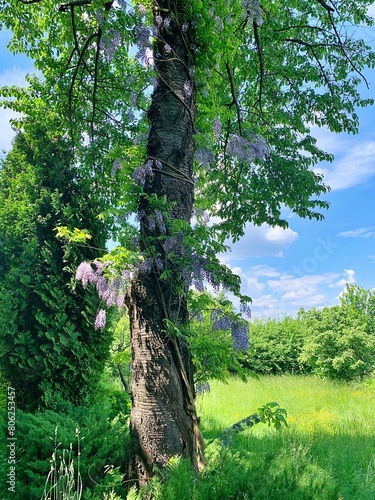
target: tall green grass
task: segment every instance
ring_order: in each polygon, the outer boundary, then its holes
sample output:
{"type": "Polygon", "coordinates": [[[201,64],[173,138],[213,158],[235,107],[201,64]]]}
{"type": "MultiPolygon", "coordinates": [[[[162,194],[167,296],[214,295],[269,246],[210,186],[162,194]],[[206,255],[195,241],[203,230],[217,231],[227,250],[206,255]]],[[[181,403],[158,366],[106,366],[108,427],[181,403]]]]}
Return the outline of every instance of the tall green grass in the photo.
{"type": "Polygon", "coordinates": [[[279,500],[375,500],[375,388],[328,381],[309,376],[264,377],[246,383],[232,379],[228,384],[211,382],[211,392],[199,397],[197,404],[206,445],[207,467],[197,481],[187,462],[175,460],[164,472],[167,480],[165,484],[155,481],[148,489],[154,499],[171,500],[225,500],[238,499],[279,500]],[[237,435],[229,447],[223,447],[219,437],[226,428],[254,412],[266,403],[276,401],[287,410],[289,427],[278,431],[261,423],[237,435]]]}

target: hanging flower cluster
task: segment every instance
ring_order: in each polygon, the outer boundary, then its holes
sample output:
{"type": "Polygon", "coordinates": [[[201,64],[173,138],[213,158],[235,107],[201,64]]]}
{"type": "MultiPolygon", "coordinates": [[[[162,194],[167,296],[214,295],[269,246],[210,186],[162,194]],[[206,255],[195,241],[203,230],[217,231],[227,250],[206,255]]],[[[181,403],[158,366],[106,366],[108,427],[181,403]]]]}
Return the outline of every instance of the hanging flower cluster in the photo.
{"type": "MultiPolygon", "coordinates": [[[[95,285],[98,295],[107,307],[115,306],[120,307],[124,306],[126,290],[131,275],[129,271],[124,271],[121,276],[109,277],[105,276],[105,270],[107,265],[98,260],[95,260],[91,263],[84,261],[78,266],[75,277],[77,281],[81,282],[84,289],[89,283],[95,285]]],[[[99,329],[103,329],[105,325],[106,315],[104,310],[100,309],[95,321],[95,328],[99,329]]]]}
{"type": "Polygon", "coordinates": [[[211,313],[211,320],[214,330],[231,330],[232,345],[235,349],[240,351],[247,352],[249,348],[249,327],[248,322],[241,319],[231,317],[223,313],[222,309],[214,309],[211,313]]]}

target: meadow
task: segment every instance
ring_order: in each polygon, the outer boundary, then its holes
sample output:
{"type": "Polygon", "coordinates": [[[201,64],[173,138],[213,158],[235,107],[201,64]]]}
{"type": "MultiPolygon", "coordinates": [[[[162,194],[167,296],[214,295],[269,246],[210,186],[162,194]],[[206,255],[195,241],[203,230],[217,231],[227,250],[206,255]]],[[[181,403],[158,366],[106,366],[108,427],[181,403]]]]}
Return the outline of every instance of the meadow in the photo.
{"type": "Polygon", "coordinates": [[[152,497],[167,500],[225,500],[236,499],[277,500],[375,500],[375,385],[372,381],[362,384],[326,381],[312,376],[265,376],[245,382],[232,378],[228,383],[212,382],[210,391],[198,396],[197,404],[201,419],[201,425],[206,444],[207,467],[197,482],[192,475],[186,463],[175,461],[166,473],[167,482],[163,485],[156,480],[151,487],[152,497]],[[284,426],[279,430],[260,423],[236,435],[232,443],[226,447],[221,444],[220,436],[227,427],[255,412],[260,406],[275,400],[288,412],[288,427],[284,426]]]}

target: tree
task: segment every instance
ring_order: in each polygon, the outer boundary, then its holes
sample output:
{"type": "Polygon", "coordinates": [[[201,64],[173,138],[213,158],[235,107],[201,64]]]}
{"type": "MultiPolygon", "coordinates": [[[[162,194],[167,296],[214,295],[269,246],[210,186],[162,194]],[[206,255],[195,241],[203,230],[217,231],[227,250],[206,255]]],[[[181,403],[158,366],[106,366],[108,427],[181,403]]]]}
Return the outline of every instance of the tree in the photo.
{"type": "MultiPolygon", "coordinates": [[[[199,288],[203,278],[215,287],[222,284],[247,301],[241,294],[239,279],[217,261],[216,254],[226,248],[224,242],[242,237],[247,222],[288,226],[280,211],[284,204],[298,216],[321,219],[321,210],[329,205],[318,197],[327,191],[321,176],[311,171],[316,162],[333,157],[319,149],[310,132],[311,124],[324,125],[334,131],[357,131],[356,107],[371,104],[371,99],[362,99],[357,90],[365,65],[373,66],[374,55],[364,42],[354,37],[353,25],[373,23],[365,11],[371,1],[347,2],[293,0],[287,3],[264,0],[205,1],[155,0],[139,3],[75,0],[59,4],[49,0],[7,0],[0,18],[15,34],[10,47],[33,57],[44,79],[29,78],[29,89],[3,89],[7,105],[68,132],[83,166],[103,188],[112,208],[122,204],[125,213],[132,211],[137,214],[141,258],[129,283],[128,297],[133,357],[131,435],[132,441],[131,474],[141,485],[174,454],[189,457],[195,468],[203,457],[202,443],[195,410],[188,342],[187,290],[193,284],[199,288]],[[108,185],[109,170],[123,169],[115,173],[117,186],[108,185]],[[205,217],[214,217],[214,224],[207,224],[205,217]]],[[[127,233],[125,221],[115,234],[123,244],[127,233]]]]}
{"type": "Polygon", "coordinates": [[[101,252],[95,247],[103,248],[106,240],[106,233],[102,223],[96,217],[96,200],[91,199],[89,186],[72,164],[72,152],[65,140],[56,136],[50,137],[44,128],[34,126],[29,131],[17,134],[12,149],[1,164],[0,175],[0,340],[1,344],[0,367],[7,380],[17,390],[17,403],[19,407],[33,410],[37,408],[56,408],[66,399],[81,405],[94,390],[109,351],[109,334],[94,330],[93,320],[100,303],[95,290],[84,292],[77,287],[74,278],[76,266],[84,259],[92,259],[101,252]],[[89,245],[77,246],[65,245],[63,241],[57,239],[55,228],[59,225],[90,231],[92,238],[89,245]]]}
{"type": "Polygon", "coordinates": [[[311,369],[313,373],[326,378],[350,381],[351,380],[360,379],[371,374],[374,369],[375,339],[373,334],[369,332],[368,325],[370,318],[364,313],[358,315],[343,302],[340,306],[336,306],[319,310],[299,311],[299,322],[304,334],[304,343],[299,357],[300,361],[311,369]]]}

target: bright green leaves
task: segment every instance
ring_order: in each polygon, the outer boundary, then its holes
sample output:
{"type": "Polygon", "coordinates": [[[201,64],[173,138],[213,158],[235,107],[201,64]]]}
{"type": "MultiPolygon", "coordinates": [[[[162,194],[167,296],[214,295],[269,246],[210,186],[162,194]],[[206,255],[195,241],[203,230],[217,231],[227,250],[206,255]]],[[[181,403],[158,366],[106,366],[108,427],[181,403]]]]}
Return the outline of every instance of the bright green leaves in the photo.
{"type": "Polygon", "coordinates": [[[262,407],[258,409],[258,413],[262,422],[274,427],[279,430],[283,425],[288,426],[286,418],[287,414],[286,410],[280,407],[280,405],[276,402],[269,402],[262,407]]]}
{"type": "MultiPolygon", "coordinates": [[[[186,55],[195,60],[193,68],[181,65],[195,82],[197,112],[195,146],[197,150],[195,198],[196,207],[205,210],[215,218],[215,226],[209,229],[198,223],[193,230],[175,220],[164,234],[145,231],[141,234],[143,258],[166,259],[169,264],[156,274],[165,283],[173,277],[172,269],[188,266],[180,252],[170,251],[167,258],[161,248],[168,239],[183,233],[185,247],[208,260],[213,275],[239,291],[239,284],[219,264],[215,257],[226,239],[236,240],[242,236],[247,223],[288,226],[281,209],[284,205],[301,217],[320,219],[327,204],[321,198],[328,190],[323,178],[312,171],[319,161],[332,161],[332,156],[320,149],[311,134],[312,125],[325,126],[335,132],[345,131],[355,133],[358,127],[357,107],[369,105],[372,100],[360,95],[358,89],[366,66],[374,67],[375,54],[355,33],[355,24],[372,25],[366,11],[370,1],[340,2],[334,9],[319,1],[257,2],[218,0],[214,2],[196,0],[189,3],[171,2],[168,22],[179,23],[180,33],[186,33],[186,55]]],[[[152,74],[158,71],[150,59],[152,40],[156,43],[154,57],[162,61],[162,30],[151,30],[154,2],[146,1],[144,13],[138,0],[133,8],[114,3],[108,11],[103,0],[77,5],[61,4],[48,0],[26,5],[16,0],[9,0],[0,14],[0,22],[14,31],[11,50],[23,52],[33,58],[42,78],[30,77],[28,89],[3,88],[2,104],[44,123],[52,136],[68,136],[78,166],[76,171],[90,183],[92,197],[99,200],[100,216],[121,246],[129,249],[136,229],[129,222],[129,213],[136,213],[144,194],[131,175],[150,153],[145,147],[148,130],[146,115],[151,103],[152,74]]],[[[168,227],[169,208],[150,206],[149,223],[157,210],[161,212],[168,227]]],[[[167,193],[167,199],[173,199],[174,193],[167,193]]]]}
{"type": "Polygon", "coordinates": [[[364,23],[372,24],[366,13],[368,2],[352,5],[342,2],[334,12],[318,2],[294,2],[282,5],[272,2],[262,2],[262,23],[247,14],[240,2],[231,3],[231,10],[224,1],[211,4],[212,17],[209,21],[202,12],[197,24],[197,36],[203,47],[197,52],[198,100],[198,118],[197,127],[201,134],[198,141],[215,154],[216,159],[209,168],[201,162],[197,167],[199,183],[199,204],[221,220],[220,227],[226,237],[239,238],[246,222],[286,225],[286,221],[279,218],[283,204],[302,217],[321,218],[321,209],[328,206],[318,198],[328,190],[321,179],[310,171],[318,161],[330,160],[331,156],[316,147],[309,130],[312,125],[326,126],[334,132],[345,131],[355,133],[358,127],[357,107],[371,104],[371,99],[361,98],[357,88],[363,77],[362,68],[374,65],[374,55],[362,40],[358,39],[350,26],[359,19],[364,23]],[[269,149],[266,159],[245,162],[234,161],[227,152],[232,134],[247,136],[245,131],[264,138],[269,149]],[[222,129],[219,140],[213,133],[214,120],[221,117],[222,129]]]}
{"type": "Polygon", "coordinates": [[[92,326],[99,302],[93,291],[82,291],[73,280],[78,263],[85,259],[90,260],[102,252],[106,241],[106,229],[94,214],[98,208],[93,202],[89,185],[70,164],[71,152],[68,141],[46,133],[44,129],[29,120],[27,132],[16,136],[13,148],[3,162],[0,172],[0,232],[1,236],[0,263],[0,322],[1,368],[6,377],[18,390],[20,407],[29,406],[35,408],[48,399],[45,392],[58,393],[65,399],[82,403],[92,388],[108,354],[110,338],[106,333],[97,333],[92,326]],[[60,240],[56,238],[56,226],[60,228],[60,240]]]}

